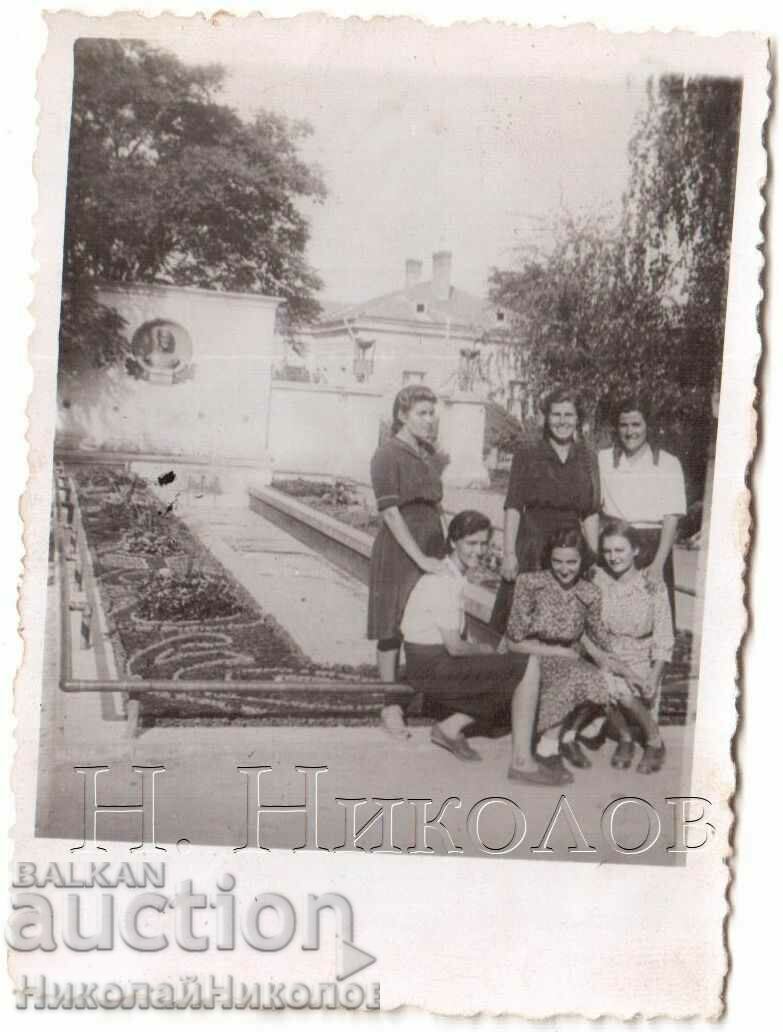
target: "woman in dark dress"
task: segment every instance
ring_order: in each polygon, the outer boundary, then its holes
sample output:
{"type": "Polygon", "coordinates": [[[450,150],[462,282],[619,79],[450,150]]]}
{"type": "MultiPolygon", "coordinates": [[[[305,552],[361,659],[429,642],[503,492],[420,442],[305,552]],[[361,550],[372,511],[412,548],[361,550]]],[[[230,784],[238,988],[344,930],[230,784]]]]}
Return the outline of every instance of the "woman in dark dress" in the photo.
{"type": "Polygon", "coordinates": [[[514,455],[505,507],[502,577],[492,617],[492,625],[499,634],[505,634],[517,576],[521,573],[542,570],[544,546],[553,533],[572,528],[581,528],[591,549],[597,550],[600,494],[596,462],[592,451],[576,438],[582,419],[581,403],[576,392],[561,386],[550,393],[542,403],[545,420],[543,439],[532,445],[521,445],[514,455]]]}
{"type": "MultiPolygon", "coordinates": [[[[381,680],[387,684],[395,682],[401,641],[400,624],[408,597],[422,573],[440,573],[446,549],[441,504],[443,489],[431,440],[434,432],[436,395],[428,388],[418,384],[404,387],[394,399],[392,437],[376,451],[371,463],[371,478],[382,526],[374,542],[370,563],[368,637],[378,641],[378,667],[381,680]]],[[[408,735],[399,698],[393,693],[388,693],[382,713],[383,726],[393,735],[403,737],[408,735]]]]}

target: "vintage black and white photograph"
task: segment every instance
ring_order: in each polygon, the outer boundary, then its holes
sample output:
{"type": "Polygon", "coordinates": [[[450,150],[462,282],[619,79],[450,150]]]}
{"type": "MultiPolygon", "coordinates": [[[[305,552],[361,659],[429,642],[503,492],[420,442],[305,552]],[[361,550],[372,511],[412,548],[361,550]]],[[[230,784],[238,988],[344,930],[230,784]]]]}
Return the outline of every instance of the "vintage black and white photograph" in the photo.
{"type": "MultiPolygon", "coordinates": [[[[63,208],[56,403],[36,815],[37,837],[83,840],[87,780],[106,799],[137,795],[149,768],[166,768],[156,783],[155,842],[598,862],[682,865],[681,832],[694,817],[670,801],[702,794],[690,779],[699,714],[702,626],[720,400],[743,85],[740,75],[627,65],[508,67],[432,60],[435,50],[359,57],[273,30],[249,46],[185,31],[101,34],[96,26],[73,41],[63,208]]],[[[101,814],[102,837],[136,842],[140,831],[125,813],[101,814]]]]}
{"type": "Polygon", "coordinates": [[[704,1019],[723,1014],[734,932],[736,826],[749,827],[741,727],[750,709],[743,646],[761,611],[751,601],[752,479],[760,397],[769,47],[761,36],[648,31],[642,21],[550,28],[484,20],[217,15],[48,14],[37,73],[30,371],[20,628],[25,654],[15,686],[14,833],[7,943],[18,1009],[215,1010],[417,1010],[416,1015],[704,1019]]]}

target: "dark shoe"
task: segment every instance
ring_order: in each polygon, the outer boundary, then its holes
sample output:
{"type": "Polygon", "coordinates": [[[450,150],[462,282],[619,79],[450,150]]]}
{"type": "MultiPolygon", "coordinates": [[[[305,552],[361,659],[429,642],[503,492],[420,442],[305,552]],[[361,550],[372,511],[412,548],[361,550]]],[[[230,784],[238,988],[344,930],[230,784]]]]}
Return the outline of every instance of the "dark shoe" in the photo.
{"type": "Polygon", "coordinates": [[[617,769],[628,769],[632,762],[635,750],[635,745],[632,739],[621,739],[616,748],[611,760],[611,766],[617,769]]]}
{"type": "Polygon", "coordinates": [[[585,754],[577,740],[570,741],[561,741],[560,746],[561,755],[573,766],[580,769],[587,769],[592,767],[592,763],[585,754]]]}
{"type": "Polygon", "coordinates": [[[657,773],[662,767],[664,762],[666,750],[662,741],[659,746],[646,746],[641,759],[637,767],[637,771],[644,774],[657,773]]]}
{"type": "Polygon", "coordinates": [[[580,734],[577,739],[578,743],[588,748],[592,751],[596,751],[602,748],[609,736],[608,729],[608,721],[605,721],[600,730],[594,736],[587,736],[580,734]]]}
{"type": "Polygon", "coordinates": [[[561,778],[557,770],[550,767],[539,765],[537,769],[528,771],[512,767],[509,768],[508,775],[509,780],[537,786],[559,786],[565,783],[561,778]]]}
{"type": "Polygon", "coordinates": [[[562,784],[568,784],[573,783],[574,779],[573,775],[566,767],[560,754],[546,757],[536,756],[536,761],[558,776],[559,780],[557,783],[562,784]]]}
{"type": "Polygon", "coordinates": [[[432,728],[430,739],[433,744],[445,749],[462,761],[471,762],[477,762],[481,760],[481,755],[469,745],[464,735],[460,733],[452,739],[444,733],[436,723],[432,728]]]}

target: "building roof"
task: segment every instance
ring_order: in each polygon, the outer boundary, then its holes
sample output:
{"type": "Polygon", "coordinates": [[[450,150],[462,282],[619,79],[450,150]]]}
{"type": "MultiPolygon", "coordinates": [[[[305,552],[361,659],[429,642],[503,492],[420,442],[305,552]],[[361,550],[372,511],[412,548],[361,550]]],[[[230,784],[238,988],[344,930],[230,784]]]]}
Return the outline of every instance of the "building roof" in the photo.
{"type": "Polygon", "coordinates": [[[448,300],[437,297],[433,281],[417,283],[409,288],[375,297],[365,302],[326,311],[319,321],[320,326],[347,321],[359,321],[376,319],[420,323],[431,326],[462,326],[491,330],[498,329],[502,322],[497,319],[498,309],[486,300],[454,287],[449,287],[448,300]]]}

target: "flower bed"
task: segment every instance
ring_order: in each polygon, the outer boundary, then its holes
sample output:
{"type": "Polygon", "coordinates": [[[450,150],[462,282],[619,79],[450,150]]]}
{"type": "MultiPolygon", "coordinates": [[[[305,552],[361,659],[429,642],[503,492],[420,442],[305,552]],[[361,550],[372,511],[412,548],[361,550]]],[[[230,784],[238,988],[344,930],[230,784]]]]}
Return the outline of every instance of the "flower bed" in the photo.
{"type": "MultiPolygon", "coordinates": [[[[270,614],[266,613],[191,533],[185,524],[161,503],[142,479],[111,467],[78,467],[73,473],[85,534],[120,676],[126,678],[185,680],[278,680],[293,676],[298,680],[328,676],[344,679],[373,677],[376,672],[347,668],[326,668],[314,665],[270,614]]],[[[212,708],[218,716],[224,716],[227,702],[208,695],[198,701],[199,710],[212,708]]],[[[233,710],[241,715],[243,708],[234,699],[233,710]]]]}
{"type": "Polygon", "coordinates": [[[381,527],[381,521],[376,511],[370,509],[358,495],[357,489],[350,484],[340,480],[330,483],[308,480],[302,477],[274,480],[273,487],[317,511],[330,516],[354,528],[375,537],[381,527]]]}

